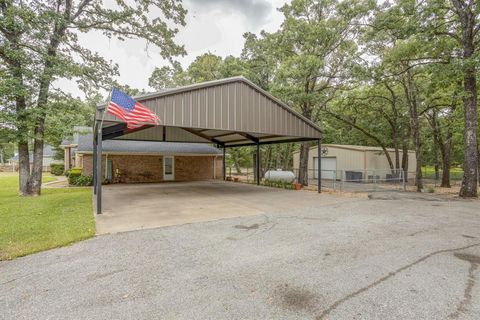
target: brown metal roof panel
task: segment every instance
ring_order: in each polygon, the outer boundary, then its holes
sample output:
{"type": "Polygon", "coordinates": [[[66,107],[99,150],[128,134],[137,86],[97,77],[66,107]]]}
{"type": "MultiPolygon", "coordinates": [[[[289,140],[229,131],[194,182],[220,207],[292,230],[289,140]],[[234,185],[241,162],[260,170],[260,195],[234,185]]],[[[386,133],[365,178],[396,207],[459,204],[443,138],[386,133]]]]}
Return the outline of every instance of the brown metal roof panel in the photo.
{"type": "MultiPolygon", "coordinates": [[[[210,128],[220,130],[230,130],[248,132],[264,133],[287,136],[302,136],[315,138],[320,136],[320,132],[317,127],[297,113],[257,87],[251,84],[248,80],[236,78],[223,82],[218,82],[214,87],[210,84],[191,86],[192,91],[178,90],[161,92],[156,96],[151,96],[146,100],[142,102],[160,116],[163,124],[170,126],[197,128],[210,128]]],[[[115,119],[107,114],[106,120],[115,119]]]]}
{"type": "Polygon", "coordinates": [[[228,116],[229,106],[229,97],[228,95],[229,91],[227,86],[221,88],[221,92],[220,103],[223,108],[220,108],[221,112],[221,117],[220,115],[221,121],[221,128],[226,130],[229,126],[228,116]]]}
{"type": "Polygon", "coordinates": [[[218,140],[224,142],[232,141],[241,139],[245,139],[244,137],[238,134],[232,134],[234,135],[230,135],[216,138],[218,140]]]}
{"type": "Polygon", "coordinates": [[[202,128],[206,128],[207,126],[207,119],[208,115],[207,111],[208,97],[206,90],[199,90],[200,99],[199,102],[199,116],[200,122],[198,127],[202,128]]]}
{"type": "Polygon", "coordinates": [[[199,127],[200,125],[200,101],[201,97],[199,91],[194,91],[196,92],[191,92],[192,96],[192,120],[191,127],[199,127]]]}
{"type": "Polygon", "coordinates": [[[227,113],[226,111],[227,120],[226,125],[227,123],[227,128],[234,129],[235,129],[235,86],[229,84],[227,87],[228,94],[227,97],[228,102],[227,107],[227,113]]]}
{"type": "Polygon", "coordinates": [[[179,124],[182,126],[186,126],[183,120],[183,105],[182,101],[186,99],[186,93],[184,93],[184,94],[180,96],[181,95],[174,96],[173,101],[173,107],[174,113],[173,111],[174,119],[174,123],[179,124]]]}
{"type": "Polygon", "coordinates": [[[214,87],[212,88],[207,88],[206,91],[206,116],[205,114],[206,122],[206,127],[209,128],[219,128],[215,122],[216,112],[215,114],[216,93],[216,88],[214,87]]]}
{"type": "Polygon", "coordinates": [[[249,127],[248,125],[247,130],[250,132],[254,132],[258,131],[258,107],[256,104],[256,92],[247,88],[246,91],[247,91],[249,96],[248,110],[249,114],[248,117],[248,121],[249,127]]]}

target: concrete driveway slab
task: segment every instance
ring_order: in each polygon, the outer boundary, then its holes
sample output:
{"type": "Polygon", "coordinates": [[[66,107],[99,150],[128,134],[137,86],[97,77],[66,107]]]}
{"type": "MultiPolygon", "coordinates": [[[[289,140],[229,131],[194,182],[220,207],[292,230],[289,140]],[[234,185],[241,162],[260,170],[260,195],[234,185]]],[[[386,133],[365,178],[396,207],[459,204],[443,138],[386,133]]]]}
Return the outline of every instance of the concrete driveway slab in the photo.
{"type": "Polygon", "coordinates": [[[314,192],[289,190],[259,186],[242,183],[225,182],[212,180],[213,181],[180,182],[149,184],[121,184],[105,186],[103,194],[103,214],[96,216],[98,234],[112,233],[165,226],[253,215],[296,208],[312,207],[331,204],[335,197],[323,196],[314,192]]]}

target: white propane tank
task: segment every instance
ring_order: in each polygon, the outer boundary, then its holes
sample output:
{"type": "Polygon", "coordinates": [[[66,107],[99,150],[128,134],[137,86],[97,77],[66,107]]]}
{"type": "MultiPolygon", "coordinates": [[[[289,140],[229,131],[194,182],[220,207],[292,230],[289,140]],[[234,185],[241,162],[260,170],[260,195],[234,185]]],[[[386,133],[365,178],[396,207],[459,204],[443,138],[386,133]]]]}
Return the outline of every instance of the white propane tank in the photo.
{"type": "Polygon", "coordinates": [[[295,179],[295,175],[293,172],[289,171],[283,171],[282,169],[278,169],[276,170],[270,170],[266,172],[264,176],[266,180],[275,181],[281,181],[289,183],[292,183],[295,179]]]}

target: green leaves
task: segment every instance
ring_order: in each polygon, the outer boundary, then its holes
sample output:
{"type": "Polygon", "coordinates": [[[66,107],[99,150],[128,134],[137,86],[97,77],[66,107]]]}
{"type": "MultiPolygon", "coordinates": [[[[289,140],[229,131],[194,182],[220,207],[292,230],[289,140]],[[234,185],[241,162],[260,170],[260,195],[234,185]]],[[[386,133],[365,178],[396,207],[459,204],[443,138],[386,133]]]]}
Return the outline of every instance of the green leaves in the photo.
{"type": "MultiPolygon", "coordinates": [[[[7,99],[0,110],[0,119],[14,128],[23,128],[17,132],[19,136],[31,136],[32,129],[45,112],[37,112],[36,109],[44,109],[48,115],[60,114],[57,109],[60,96],[66,96],[59,87],[54,94],[52,85],[56,80],[65,79],[75,80],[88,97],[94,97],[99,88],[110,88],[119,70],[116,64],[106,60],[93,50],[82,45],[78,38],[78,33],[100,32],[109,37],[115,37],[119,39],[144,39],[155,47],[161,57],[170,60],[173,56],[186,54],[183,46],[175,44],[174,37],[178,31],[177,26],[183,26],[186,11],[178,0],[158,1],[117,1],[115,5],[107,4],[100,0],[87,0],[77,1],[67,0],[55,2],[30,2],[10,0],[4,1],[0,8],[0,71],[0,93],[7,99]],[[19,105],[19,100],[25,100],[25,106],[19,105]]],[[[74,103],[73,98],[67,98],[72,107],[79,107],[79,103],[74,103]]],[[[61,120],[49,123],[61,123],[61,120]]]]}
{"type": "Polygon", "coordinates": [[[185,71],[178,62],[174,62],[171,67],[167,66],[155,69],[149,79],[149,85],[158,90],[186,85],[196,83],[214,80],[241,75],[245,75],[247,72],[244,63],[241,59],[232,56],[228,56],[224,59],[221,57],[211,53],[207,53],[197,57],[189,66],[185,71]]]}

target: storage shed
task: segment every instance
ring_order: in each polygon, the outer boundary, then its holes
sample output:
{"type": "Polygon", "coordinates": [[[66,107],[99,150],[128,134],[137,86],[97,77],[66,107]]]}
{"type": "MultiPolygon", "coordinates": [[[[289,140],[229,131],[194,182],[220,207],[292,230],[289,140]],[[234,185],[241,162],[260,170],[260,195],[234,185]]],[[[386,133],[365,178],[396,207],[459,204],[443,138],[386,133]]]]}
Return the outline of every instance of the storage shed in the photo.
{"type": "MultiPolygon", "coordinates": [[[[328,144],[323,144],[321,152],[322,156],[321,159],[322,179],[339,179],[356,180],[367,179],[371,177],[379,179],[386,179],[391,173],[390,167],[386,156],[382,148],[378,147],[350,145],[328,144]]],[[[316,146],[310,148],[308,165],[309,179],[316,179],[318,172],[318,150],[316,146]]],[[[414,172],[416,168],[416,158],[414,150],[408,150],[408,172],[414,172]]],[[[293,162],[295,170],[299,168],[300,151],[296,151],[293,156],[293,162]]],[[[388,151],[393,162],[395,162],[395,150],[389,147],[388,151]]],[[[402,152],[400,150],[400,160],[402,156],[402,152]]]]}

